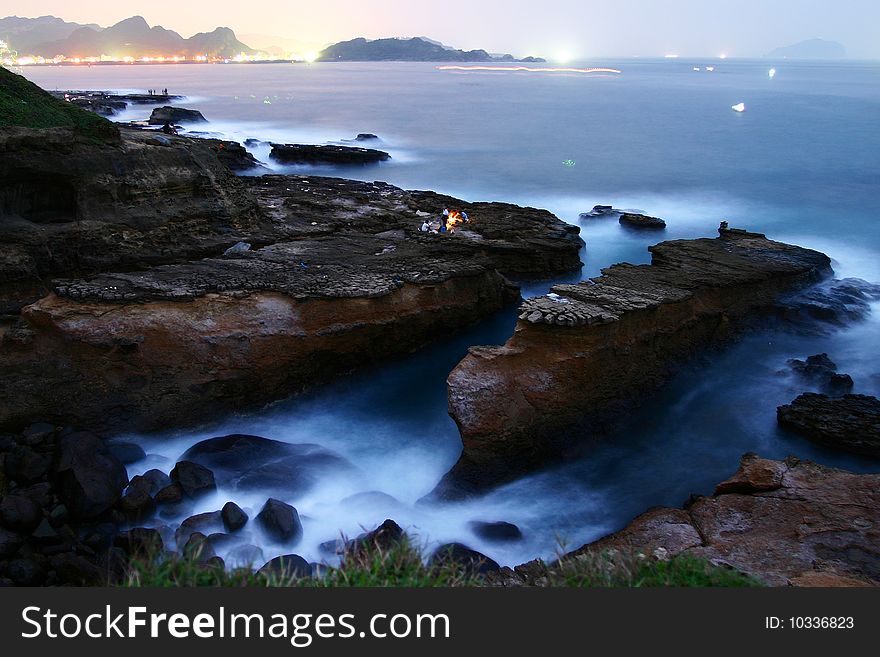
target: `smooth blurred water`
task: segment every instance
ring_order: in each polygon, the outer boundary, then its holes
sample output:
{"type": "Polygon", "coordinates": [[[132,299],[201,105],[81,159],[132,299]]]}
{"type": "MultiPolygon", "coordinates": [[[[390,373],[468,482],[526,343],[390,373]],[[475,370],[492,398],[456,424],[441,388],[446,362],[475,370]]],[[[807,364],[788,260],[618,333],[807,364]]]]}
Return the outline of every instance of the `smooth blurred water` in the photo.
{"type": "MultiPolygon", "coordinates": [[[[620,75],[446,72],[427,64],[374,64],[61,67],[27,68],[26,75],[46,88],[138,90],[162,88],[189,96],[183,105],[200,109],[211,123],[193,128],[242,140],[324,143],[373,131],[394,160],[374,168],[308,170],[437,191],[472,200],[501,200],[550,209],[567,221],[583,226],[585,277],[617,261],[649,262],[647,247],[659,238],[622,230],[613,218],[579,222],[578,215],[599,203],[643,210],[668,221],[667,239],[713,235],[720,220],[829,253],[839,274],[880,281],[880,83],[880,64],[689,60],[589,62],[622,70],[620,75]],[[739,101],[748,107],[743,115],[730,110],[739,101]],[[715,64],[715,72],[692,69],[715,64]]],[[[305,497],[287,499],[307,516],[305,542],[295,550],[316,559],[318,543],[392,517],[428,541],[461,540],[509,565],[554,553],[560,541],[575,546],[613,530],[652,505],[680,505],[690,492],[705,493],[736,469],[739,455],[750,450],[775,459],[791,454],[861,471],[877,471],[879,463],[822,449],[776,429],[775,409],[807,388],[779,372],[788,359],[825,351],[855,378],[858,393],[880,393],[879,322],[874,319],[821,338],[769,332],[754,335],[681,373],[609,440],[569,462],[503,487],[478,501],[441,507],[413,506],[456,460],[461,445],[454,424],[446,414],[445,377],[472,344],[502,343],[513,329],[514,309],[416,355],[243,418],[220,418],[214,427],[167,436],[135,437],[156,455],[131,473],[159,464],[166,467],[197,439],[238,431],[294,442],[316,442],[342,453],[361,468],[361,478],[329,481],[305,497]],[[526,540],[502,548],[480,543],[465,528],[470,519],[512,521],[524,528],[526,540]],[[401,506],[339,505],[347,494],[380,489],[400,499],[401,506]]],[[[210,510],[236,494],[227,491],[201,503],[199,510],[210,510]]],[[[524,295],[545,294],[550,281],[525,285],[524,295]]],[[[122,119],[146,118],[150,107],[131,108],[122,119]]],[[[260,505],[259,496],[239,496],[241,504],[260,505]]],[[[256,147],[253,152],[265,161],[268,148],[256,147]]],[[[267,546],[267,557],[285,548],[267,546]]]]}

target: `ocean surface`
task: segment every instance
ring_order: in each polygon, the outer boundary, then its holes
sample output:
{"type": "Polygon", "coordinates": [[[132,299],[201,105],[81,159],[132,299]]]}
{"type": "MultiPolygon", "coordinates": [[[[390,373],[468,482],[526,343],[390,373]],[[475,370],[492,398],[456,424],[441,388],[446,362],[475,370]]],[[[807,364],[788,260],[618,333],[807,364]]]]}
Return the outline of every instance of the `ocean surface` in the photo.
{"type": "MultiPolygon", "coordinates": [[[[189,128],[235,139],[311,143],[337,142],[365,131],[379,135],[392,161],[372,168],[272,168],[388,182],[408,189],[431,189],[471,200],[499,200],[549,209],[582,229],[585,268],[567,281],[594,276],[614,262],[649,263],[648,246],[659,239],[713,236],[721,220],[830,254],[838,276],[880,280],[880,64],[712,60],[629,60],[584,63],[619,69],[619,74],[476,72],[443,71],[430,64],[373,64],[30,67],[23,74],[47,89],[167,90],[188,96],[180,105],[200,109],[210,122],[189,128]],[[583,221],[577,217],[597,204],[638,209],[668,221],[664,238],[623,231],[614,218],[583,221]],[[730,109],[743,101],[745,113],[730,109]]],[[[419,353],[246,416],[220,418],[211,426],[154,436],[125,436],[142,444],[151,457],[129,469],[133,475],[155,466],[167,470],[188,447],[204,438],[238,432],[298,443],[317,443],[339,452],[359,468],[359,476],[327,476],[312,493],[286,498],[304,515],[305,541],[294,549],[260,542],[267,558],[292,551],[320,561],[319,543],[370,529],[390,516],[427,546],[457,539],[509,566],[578,546],[624,526],[633,517],[655,505],[680,506],[691,493],[707,494],[736,469],[741,454],[751,451],[776,459],[791,455],[857,471],[880,471],[880,462],[823,449],[777,429],[774,410],[810,387],[784,373],[787,360],[825,352],[856,380],[856,393],[880,394],[880,321],[876,309],[872,319],[818,337],[766,329],[687,367],[611,437],[577,457],[507,485],[478,500],[442,506],[419,503],[457,459],[461,442],[446,409],[445,378],[471,344],[502,344],[513,330],[514,308],[419,353]],[[522,527],[524,541],[500,546],[479,541],[467,527],[470,520],[509,521],[522,527]],[[397,500],[368,496],[342,503],[349,495],[381,490],[397,500]]],[[[201,501],[195,511],[214,511],[230,498],[257,512],[266,495],[221,490],[216,497],[201,501]]],[[[553,281],[524,284],[523,295],[545,294],[553,281]]],[[[147,118],[150,106],[131,107],[120,119],[147,118]]],[[[254,155],[267,162],[268,147],[256,146],[254,155]]]]}

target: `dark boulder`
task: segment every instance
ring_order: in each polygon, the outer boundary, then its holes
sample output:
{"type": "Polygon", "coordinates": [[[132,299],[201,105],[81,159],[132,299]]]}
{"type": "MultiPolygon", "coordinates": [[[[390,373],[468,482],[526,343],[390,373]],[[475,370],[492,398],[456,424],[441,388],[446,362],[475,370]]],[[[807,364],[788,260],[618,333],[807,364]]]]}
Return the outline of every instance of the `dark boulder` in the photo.
{"type": "Polygon", "coordinates": [[[302,539],[303,529],[297,511],[294,507],[275,499],[269,499],[255,519],[269,537],[274,541],[295,544],[302,539]]]}
{"type": "Polygon", "coordinates": [[[103,570],[84,557],[71,552],[67,552],[50,557],[50,566],[55,572],[59,582],[64,585],[77,586],[99,586],[106,585],[108,581],[108,576],[103,570]]]}
{"type": "Polygon", "coordinates": [[[374,530],[363,534],[352,540],[345,547],[345,552],[356,552],[376,548],[382,551],[386,551],[398,545],[404,540],[406,535],[401,527],[392,520],[388,519],[374,530]]]}
{"type": "Polygon", "coordinates": [[[125,465],[129,465],[137,462],[145,458],[146,454],[142,447],[134,443],[120,442],[108,442],[107,447],[109,452],[125,465]]]}
{"type": "Polygon", "coordinates": [[[620,224],[624,226],[637,229],[662,230],[666,228],[666,222],[658,218],[640,214],[630,213],[623,213],[619,219],[620,224]]]}
{"type": "Polygon", "coordinates": [[[209,145],[216,154],[218,159],[231,170],[235,172],[245,171],[257,168],[261,168],[265,169],[264,165],[259,161],[243,146],[237,142],[217,139],[203,139],[202,141],[209,145]]]}
{"type": "Polygon", "coordinates": [[[57,480],[58,493],[72,515],[78,519],[88,519],[98,516],[112,508],[119,500],[128,481],[125,467],[109,451],[105,443],[94,435],[84,432],[77,432],[66,435],[60,440],[58,458],[54,469],[57,480]]]}
{"type": "Polygon", "coordinates": [[[452,566],[460,568],[471,575],[481,575],[500,570],[499,564],[488,557],[460,543],[453,543],[440,546],[433,554],[430,559],[429,564],[436,567],[448,567],[452,566]]]}
{"type": "Polygon", "coordinates": [[[161,552],[164,547],[164,543],[161,534],[158,530],[150,528],[135,528],[119,534],[115,537],[113,543],[115,546],[124,550],[130,555],[143,555],[148,556],[155,555],[161,552]]]}
{"type": "Polygon", "coordinates": [[[22,545],[24,542],[24,538],[19,534],[10,530],[0,527],[0,559],[6,559],[14,555],[22,545]]]}
{"type": "Polygon", "coordinates": [[[359,133],[354,140],[359,142],[379,140],[379,137],[377,135],[370,133],[359,133]]]}
{"type": "Polygon", "coordinates": [[[194,533],[201,533],[206,535],[223,530],[223,524],[220,510],[195,515],[188,518],[183,521],[175,533],[175,536],[178,546],[184,545],[194,533]]]}
{"type": "Polygon", "coordinates": [[[270,158],[281,163],[290,164],[320,164],[343,165],[363,165],[372,164],[389,160],[391,156],[386,152],[374,149],[333,145],[278,144],[273,143],[270,158]]]}
{"type": "Polygon", "coordinates": [[[847,374],[838,373],[837,365],[830,359],[828,355],[824,353],[808,357],[805,361],[792,358],[788,363],[793,372],[801,379],[814,385],[833,396],[840,396],[851,392],[854,386],[853,379],[847,374]]]}
{"type": "Polygon", "coordinates": [[[147,518],[153,515],[156,509],[156,503],[150,494],[152,487],[151,482],[142,477],[135,477],[130,483],[118,505],[119,510],[128,518],[135,521],[139,521],[147,518]]]}
{"type": "Polygon", "coordinates": [[[13,481],[19,484],[25,485],[40,481],[49,472],[53,457],[49,454],[40,453],[27,446],[17,445],[6,455],[5,462],[6,475],[13,481]]]}
{"type": "Polygon", "coordinates": [[[150,469],[141,476],[151,483],[150,494],[154,495],[164,488],[172,483],[170,477],[163,472],[157,469],[150,469]]]}
{"type": "Polygon", "coordinates": [[[210,469],[190,461],[182,461],[177,463],[170,473],[170,477],[173,482],[179,485],[184,495],[193,500],[216,491],[216,486],[214,474],[210,469]]]}
{"type": "Polygon", "coordinates": [[[309,578],[312,573],[311,567],[308,562],[299,555],[292,554],[276,557],[259,569],[258,574],[274,580],[287,580],[309,578]]]}
{"type": "Polygon", "coordinates": [[[840,398],[833,398],[826,395],[811,393],[805,393],[788,405],[777,408],[777,416],[780,426],[812,440],[820,444],[859,454],[880,458],[880,401],[875,397],[860,395],[846,395],[840,398]]]}
{"type": "Polygon", "coordinates": [[[154,499],[157,505],[173,505],[182,501],[183,497],[183,489],[178,484],[172,483],[157,492],[154,499]]]}
{"type": "Polygon", "coordinates": [[[27,557],[21,557],[10,561],[7,567],[7,574],[17,586],[37,586],[42,584],[46,578],[47,570],[46,558],[35,554],[27,557]]]}
{"type": "Polygon", "coordinates": [[[166,123],[176,124],[177,123],[198,123],[207,121],[200,111],[179,107],[164,106],[166,107],[154,108],[148,121],[149,125],[163,125],[166,123]]]}
{"type": "Polygon", "coordinates": [[[613,206],[607,205],[597,205],[589,212],[579,214],[579,218],[583,220],[607,216],[615,214],[613,206]]]}
{"type": "Polygon", "coordinates": [[[221,510],[221,515],[224,526],[230,532],[236,532],[243,528],[249,519],[247,514],[234,502],[227,502],[221,510]]]}
{"type": "Polygon", "coordinates": [[[210,542],[205,535],[200,532],[195,532],[190,535],[182,549],[183,554],[187,559],[204,564],[209,560],[216,556],[214,549],[210,542]]]}
{"type": "Polygon", "coordinates": [[[39,525],[43,517],[41,508],[36,502],[25,496],[12,494],[4,496],[0,502],[0,526],[24,533],[30,533],[39,525]]]}
{"type": "Polygon", "coordinates": [[[474,534],[480,538],[488,542],[501,543],[518,541],[522,539],[523,535],[520,529],[514,524],[507,522],[488,522],[474,521],[469,523],[469,527],[474,534]]]}
{"type": "Polygon", "coordinates": [[[354,472],[355,468],[344,458],[318,445],[306,444],[292,444],[256,436],[244,435],[232,435],[205,440],[195,445],[184,453],[181,458],[211,469],[215,474],[219,483],[225,487],[243,491],[257,491],[269,494],[289,496],[307,492],[327,473],[354,472]]]}

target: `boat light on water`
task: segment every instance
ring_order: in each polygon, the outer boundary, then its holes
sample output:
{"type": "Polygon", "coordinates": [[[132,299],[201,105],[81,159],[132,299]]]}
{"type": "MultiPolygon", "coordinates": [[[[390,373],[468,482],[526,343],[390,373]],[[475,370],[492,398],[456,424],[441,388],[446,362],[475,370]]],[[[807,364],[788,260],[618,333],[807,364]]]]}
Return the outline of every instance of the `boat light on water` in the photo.
{"type": "Polygon", "coordinates": [[[769,78],[772,79],[776,77],[777,71],[775,68],[771,68],[768,73],[769,78]]]}
{"type": "Polygon", "coordinates": [[[735,112],[742,113],[746,111],[746,107],[745,103],[742,102],[732,106],[732,108],[735,112]]]}

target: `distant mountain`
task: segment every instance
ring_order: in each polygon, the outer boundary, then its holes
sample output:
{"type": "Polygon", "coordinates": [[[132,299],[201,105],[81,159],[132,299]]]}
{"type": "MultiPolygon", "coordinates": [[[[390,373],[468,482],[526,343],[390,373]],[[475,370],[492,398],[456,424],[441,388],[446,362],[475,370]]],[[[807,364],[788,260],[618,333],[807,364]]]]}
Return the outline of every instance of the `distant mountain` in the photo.
{"type": "MultiPolygon", "coordinates": [[[[410,39],[392,38],[370,40],[359,38],[334,44],[325,49],[320,53],[318,61],[329,62],[350,61],[409,61],[432,62],[471,62],[516,61],[512,55],[505,55],[501,58],[495,58],[484,50],[476,50],[466,51],[454,49],[426,38],[415,37],[410,39]]],[[[527,61],[544,61],[529,57],[527,61]]]]}
{"type": "Polygon", "coordinates": [[[96,31],[101,31],[100,27],[94,24],[86,25],[66,21],[53,16],[44,16],[37,18],[25,18],[14,16],[0,18],[0,38],[8,43],[11,49],[28,54],[33,47],[46,42],[66,39],[76,30],[84,27],[88,27],[96,31]]]}
{"type": "Polygon", "coordinates": [[[231,29],[222,27],[208,33],[200,33],[186,39],[176,32],[158,26],[150,27],[143,17],[134,16],[105,29],[94,26],[78,26],[65,37],[58,39],[45,39],[28,47],[13,45],[21,54],[36,55],[49,58],[61,55],[68,57],[97,57],[104,55],[119,58],[125,57],[182,56],[190,58],[200,55],[223,58],[230,58],[242,53],[250,55],[256,52],[238,40],[231,29]]]}
{"type": "Polygon", "coordinates": [[[777,48],[765,56],[775,58],[800,59],[837,59],[846,58],[847,52],[845,46],[837,42],[823,40],[823,39],[816,38],[807,40],[788,46],[777,48]]]}

